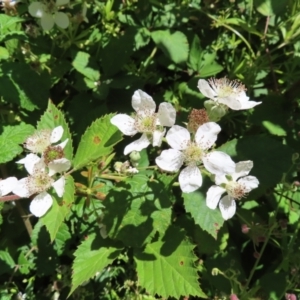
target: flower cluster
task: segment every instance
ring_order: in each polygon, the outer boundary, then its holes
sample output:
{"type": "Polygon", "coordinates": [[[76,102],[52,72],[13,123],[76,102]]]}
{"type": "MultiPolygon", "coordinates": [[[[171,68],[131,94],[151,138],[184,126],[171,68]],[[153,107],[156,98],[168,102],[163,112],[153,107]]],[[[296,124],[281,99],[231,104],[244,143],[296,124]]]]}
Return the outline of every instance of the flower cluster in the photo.
{"type": "Polygon", "coordinates": [[[133,136],[137,133],[143,133],[140,138],[126,146],[124,150],[124,155],[147,148],[150,144],[160,147],[164,138],[171,149],[163,150],[155,160],[156,164],[161,170],[169,172],[179,172],[178,182],[183,193],[192,193],[202,186],[203,174],[207,174],[216,182],[207,192],[206,203],[209,208],[214,209],[219,205],[222,217],[226,220],[234,216],[236,209],[236,200],[242,199],[253,189],[258,187],[259,183],[256,177],[248,175],[253,166],[253,161],[243,161],[236,164],[227,153],[215,150],[214,146],[221,128],[216,122],[222,118],[230,109],[237,110],[250,109],[262,102],[249,101],[244,85],[237,81],[231,81],[226,78],[221,79],[199,80],[198,87],[201,93],[209,99],[205,103],[206,110],[193,109],[189,116],[189,121],[186,128],[175,124],[176,112],[173,106],[169,103],[164,102],[159,105],[158,112],[155,112],[156,105],[151,96],[140,90],[135,91],[132,98],[132,106],[135,111],[134,115],[118,114],[111,118],[111,123],[119,128],[122,133],[129,136],[133,136]],[[165,127],[170,127],[167,133],[165,127]],[[228,194],[221,198],[223,193],[228,194]]]}
{"type": "Polygon", "coordinates": [[[60,175],[57,180],[57,175],[68,170],[71,166],[71,162],[64,157],[64,152],[63,150],[69,139],[57,144],[61,139],[63,134],[63,129],[61,125],[52,130],[44,129],[38,131],[31,136],[28,137],[24,144],[24,148],[32,152],[28,154],[16,163],[23,164],[28,173],[28,176],[19,180],[14,177],[10,177],[4,180],[0,181],[0,195],[3,196],[11,192],[20,197],[27,198],[34,195],[29,208],[31,213],[36,216],[39,217],[43,216],[53,204],[53,197],[46,191],[50,188],[53,187],[59,197],[62,197],[64,193],[65,177],[60,175]]]}

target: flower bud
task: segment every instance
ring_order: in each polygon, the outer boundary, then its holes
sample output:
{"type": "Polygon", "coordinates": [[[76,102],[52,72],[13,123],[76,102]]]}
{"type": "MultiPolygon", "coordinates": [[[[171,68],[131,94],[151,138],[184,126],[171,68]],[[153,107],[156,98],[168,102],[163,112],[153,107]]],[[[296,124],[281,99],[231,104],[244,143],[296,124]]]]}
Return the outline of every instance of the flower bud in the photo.
{"type": "Polygon", "coordinates": [[[135,150],[131,152],[130,155],[129,154],[131,164],[135,167],[137,167],[139,162],[141,158],[140,152],[139,152],[135,150]]]}
{"type": "Polygon", "coordinates": [[[246,224],[242,224],[241,228],[242,232],[242,233],[247,234],[248,233],[250,229],[246,224]]]}
{"type": "Polygon", "coordinates": [[[114,163],[114,170],[119,173],[121,172],[121,170],[123,163],[118,161],[114,163]]]}
{"type": "Polygon", "coordinates": [[[220,270],[217,268],[213,268],[211,273],[213,276],[217,276],[219,274],[220,270]]]}
{"type": "Polygon", "coordinates": [[[285,294],[285,299],[288,300],[297,300],[297,298],[295,294],[287,294],[289,293],[285,294]]]}
{"type": "Polygon", "coordinates": [[[211,100],[208,100],[204,102],[204,105],[207,110],[208,116],[209,116],[209,120],[212,121],[216,122],[220,120],[227,112],[227,107],[224,105],[220,104],[216,104],[216,102],[211,100]]]}
{"type": "Polygon", "coordinates": [[[239,299],[236,294],[231,294],[230,296],[230,300],[239,300],[239,299]]]}

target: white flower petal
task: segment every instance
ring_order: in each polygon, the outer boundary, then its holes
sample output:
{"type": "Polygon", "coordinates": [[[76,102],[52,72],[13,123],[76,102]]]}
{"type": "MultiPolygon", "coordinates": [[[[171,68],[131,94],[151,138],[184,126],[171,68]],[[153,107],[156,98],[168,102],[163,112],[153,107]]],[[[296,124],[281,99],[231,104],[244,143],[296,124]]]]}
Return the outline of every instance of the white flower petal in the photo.
{"type": "Polygon", "coordinates": [[[200,187],[202,186],[202,176],[200,171],[198,167],[194,166],[188,166],[181,171],[179,177],[179,183],[182,191],[186,193],[190,193],[196,190],[200,187]]]}
{"type": "Polygon", "coordinates": [[[62,177],[53,183],[52,185],[56,192],[59,197],[62,197],[64,193],[65,182],[65,178],[63,175],[62,177]]]}
{"type": "Polygon", "coordinates": [[[54,20],[52,14],[44,13],[42,17],[41,18],[41,25],[44,31],[45,30],[51,30],[53,28],[54,24],[54,20]]]}
{"type": "Polygon", "coordinates": [[[240,110],[241,108],[241,104],[239,100],[236,96],[237,95],[233,95],[231,96],[222,98],[218,98],[218,102],[224,104],[233,110],[240,110]]]}
{"type": "Polygon", "coordinates": [[[57,26],[61,28],[66,29],[69,25],[69,18],[66,13],[60,12],[56,12],[54,15],[54,21],[57,26]]]}
{"type": "Polygon", "coordinates": [[[15,177],[9,177],[3,180],[0,180],[0,196],[4,196],[8,194],[16,187],[18,183],[18,179],[15,177]]]}
{"type": "Polygon", "coordinates": [[[236,163],[235,173],[231,174],[233,180],[235,181],[239,178],[248,175],[251,170],[253,167],[253,161],[249,161],[251,160],[247,161],[243,161],[236,163]]]}
{"type": "Polygon", "coordinates": [[[39,168],[43,168],[44,166],[44,164],[41,164],[35,165],[41,161],[41,158],[35,154],[29,153],[31,154],[27,154],[26,157],[16,162],[16,163],[23,164],[25,168],[29,174],[33,174],[34,170],[34,168],[38,167],[39,168]]]}
{"type": "Polygon", "coordinates": [[[52,130],[50,140],[51,144],[54,143],[58,142],[62,137],[63,136],[63,132],[64,130],[62,126],[58,126],[56,127],[52,130]]]}
{"type": "Polygon", "coordinates": [[[27,198],[32,195],[31,194],[28,188],[27,181],[27,177],[20,179],[13,189],[12,192],[16,195],[23,198],[27,198]]]}
{"type": "Polygon", "coordinates": [[[69,0],[56,0],[56,6],[60,6],[65,5],[69,3],[69,0]]]}
{"type": "Polygon", "coordinates": [[[202,79],[201,78],[198,82],[198,86],[197,86],[201,93],[206,97],[212,99],[214,99],[216,95],[215,91],[214,91],[206,80],[202,79]]]}
{"type": "Polygon", "coordinates": [[[71,163],[68,159],[64,158],[60,158],[62,159],[57,159],[53,161],[48,164],[49,170],[49,176],[51,176],[57,173],[61,173],[70,169],[71,165],[71,163]]]}
{"type": "Polygon", "coordinates": [[[236,204],[235,200],[229,197],[230,196],[224,196],[220,201],[219,206],[222,216],[224,220],[227,220],[233,217],[236,211],[236,204]]]}
{"type": "Polygon", "coordinates": [[[53,203],[53,199],[50,194],[46,193],[48,192],[43,192],[35,197],[30,204],[30,205],[29,209],[31,213],[37,217],[40,217],[44,215],[51,207],[53,203]]]}
{"type": "Polygon", "coordinates": [[[125,114],[118,114],[111,118],[110,122],[118,128],[122,133],[126,135],[131,136],[135,135],[138,131],[135,128],[135,120],[131,117],[125,114]]]}
{"type": "Polygon", "coordinates": [[[223,193],[226,191],[224,188],[214,185],[208,189],[206,197],[206,205],[211,209],[215,209],[217,206],[223,193]]]}
{"type": "Polygon", "coordinates": [[[221,130],[221,128],[217,123],[213,122],[209,122],[200,126],[197,131],[195,136],[195,140],[198,145],[203,149],[210,149],[217,139],[218,134],[221,130]]]}
{"type": "Polygon", "coordinates": [[[141,90],[136,90],[138,91],[135,91],[132,97],[132,106],[136,112],[143,113],[144,110],[147,115],[154,113],[156,108],[156,105],[151,96],[141,90]]]}
{"type": "Polygon", "coordinates": [[[169,149],[167,150],[163,150],[160,155],[155,160],[158,167],[165,171],[174,172],[178,171],[182,165],[184,161],[184,158],[181,152],[175,149],[169,149]]]}
{"type": "Polygon", "coordinates": [[[66,140],[57,145],[58,146],[62,148],[63,150],[68,142],[68,137],[66,140]]]}
{"type": "Polygon", "coordinates": [[[166,129],[162,130],[164,131],[155,130],[153,133],[152,141],[152,145],[155,147],[156,146],[160,147],[162,142],[162,140],[166,131],[166,129]]]}
{"type": "Polygon", "coordinates": [[[250,109],[262,103],[262,102],[249,101],[248,98],[249,100],[248,96],[247,99],[243,99],[239,102],[241,102],[241,108],[239,109],[250,109]]]}
{"type": "Polygon", "coordinates": [[[248,176],[244,177],[238,180],[238,183],[240,183],[247,187],[247,192],[249,192],[254,189],[258,187],[259,183],[258,179],[254,176],[248,176]]]}
{"type": "Polygon", "coordinates": [[[216,175],[215,178],[215,183],[218,185],[220,185],[224,183],[226,184],[230,181],[226,178],[226,174],[222,174],[220,175],[216,175]]]}
{"type": "Polygon", "coordinates": [[[187,129],[177,125],[175,125],[171,127],[167,133],[166,138],[168,143],[173,149],[182,150],[186,149],[187,146],[190,140],[190,134],[188,130],[187,129]]]}
{"type": "Polygon", "coordinates": [[[232,174],[235,170],[235,164],[232,160],[230,156],[223,152],[219,151],[214,151],[209,153],[202,158],[203,163],[206,169],[213,174],[218,175],[228,174],[232,174]]]}
{"type": "Polygon", "coordinates": [[[126,155],[130,153],[135,150],[139,152],[143,149],[147,148],[150,144],[150,143],[149,139],[148,139],[146,134],[143,134],[140,139],[137,140],[131,143],[125,147],[124,151],[124,155],[126,155]]]}
{"type": "Polygon", "coordinates": [[[46,6],[42,3],[38,2],[33,2],[29,5],[28,10],[31,16],[39,18],[41,18],[44,14],[46,10],[46,6]]]}
{"type": "Polygon", "coordinates": [[[176,116],[176,111],[174,107],[170,103],[164,102],[159,105],[158,113],[158,117],[160,124],[160,125],[165,126],[171,127],[172,126],[175,124],[176,116]]]}

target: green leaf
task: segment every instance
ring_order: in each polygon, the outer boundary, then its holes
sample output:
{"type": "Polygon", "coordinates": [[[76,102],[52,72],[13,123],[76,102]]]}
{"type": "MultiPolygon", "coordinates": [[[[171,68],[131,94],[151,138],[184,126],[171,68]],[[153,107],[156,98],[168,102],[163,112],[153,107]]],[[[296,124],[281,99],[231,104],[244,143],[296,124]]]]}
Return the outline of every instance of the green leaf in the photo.
{"type": "Polygon", "coordinates": [[[3,37],[4,37],[6,33],[14,29],[16,24],[21,22],[24,21],[24,20],[18,17],[9,16],[5,14],[0,14],[0,38],[1,36],[0,42],[3,37]]]}
{"type": "Polygon", "coordinates": [[[216,239],[219,229],[223,226],[224,221],[218,208],[214,210],[207,207],[206,202],[206,195],[199,191],[191,193],[183,193],[184,202],[185,208],[187,212],[191,213],[192,216],[196,224],[200,226],[204,230],[206,231],[216,239]]]}
{"type": "Polygon", "coordinates": [[[29,64],[21,62],[4,62],[0,68],[0,85],[5,87],[5,89],[1,89],[0,93],[7,102],[11,103],[15,103],[19,105],[23,108],[27,110],[32,111],[39,108],[43,110],[46,106],[48,101],[49,95],[50,82],[48,73],[39,74],[32,70],[29,64]]]}
{"type": "Polygon", "coordinates": [[[175,63],[178,64],[186,62],[188,58],[189,47],[187,37],[181,32],[177,31],[172,33],[168,30],[159,30],[151,33],[151,36],[157,47],[161,49],[167,57],[175,63]]]}
{"type": "Polygon", "coordinates": [[[146,289],[152,295],[158,294],[164,298],[173,297],[178,299],[182,296],[198,296],[203,298],[207,298],[199,286],[197,271],[195,264],[195,262],[198,258],[193,252],[194,247],[185,237],[185,232],[173,226],[168,229],[163,239],[147,245],[143,251],[135,249],[134,258],[137,265],[137,271],[140,285],[146,289]]]}
{"type": "Polygon", "coordinates": [[[16,267],[15,266],[15,263],[12,257],[8,251],[4,251],[0,250],[0,275],[1,275],[7,272],[11,272],[12,268],[16,267]]]}
{"type": "Polygon", "coordinates": [[[6,48],[2,47],[0,47],[0,60],[5,60],[9,58],[9,53],[6,48]]]}
{"type": "Polygon", "coordinates": [[[53,200],[53,204],[51,208],[41,219],[43,223],[46,227],[50,235],[51,241],[55,240],[56,235],[60,228],[65,218],[68,214],[70,212],[71,206],[74,201],[74,197],[75,189],[73,177],[69,175],[66,179],[65,191],[62,199],[58,199],[57,195],[52,194],[53,200]]]}
{"type": "Polygon", "coordinates": [[[73,156],[72,139],[68,125],[65,120],[65,118],[62,112],[56,108],[56,106],[50,101],[49,100],[47,109],[41,118],[37,125],[37,129],[39,130],[44,129],[53,129],[56,127],[60,125],[62,126],[64,130],[63,135],[61,139],[61,141],[68,139],[68,142],[65,147],[64,150],[65,157],[71,161],[73,156]]]}
{"type": "Polygon", "coordinates": [[[96,120],[86,131],[82,137],[78,147],[77,152],[74,159],[74,168],[78,169],[84,166],[92,161],[96,160],[103,156],[110,154],[113,150],[113,146],[121,140],[121,134],[117,127],[111,124],[110,120],[113,115],[111,114],[96,120]]]}
{"type": "Polygon", "coordinates": [[[134,48],[135,41],[134,39],[137,32],[136,28],[130,27],[124,30],[124,34],[117,37],[112,37],[107,45],[103,49],[101,54],[103,71],[107,77],[112,77],[121,70],[125,63],[129,60],[132,55],[134,48]]]}
{"type": "Polygon", "coordinates": [[[111,191],[106,198],[110,200],[106,204],[105,216],[103,222],[106,226],[107,232],[109,237],[120,240],[127,246],[136,247],[141,247],[152,239],[154,233],[153,222],[152,218],[150,218],[151,213],[155,210],[152,201],[148,201],[142,196],[134,196],[125,190],[121,189],[120,191],[111,191]]]}
{"type": "Polygon", "coordinates": [[[201,50],[200,40],[198,36],[199,35],[194,35],[193,41],[192,42],[190,51],[188,59],[188,66],[195,71],[199,71],[201,66],[201,56],[202,48],[201,50]]]}
{"type": "Polygon", "coordinates": [[[73,67],[80,73],[82,74],[93,82],[97,82],[100,78],[100,73],[97,69],[99,68],[96,64],[92,59],[90,55],[90,54],[80,51],[78,51],[72,63],[73,67]]]}
{"type": "Polygon", "coordinates": [[[286,0],[280,0],[282,1],[274,0],[254,0],[254,2],[253,3],[258,12],[265,16],[270,16],[278,14],[283,14],[286,9],[286,8],[288,1],[286,0]]]}
{"type": "Polygon", "coordinates": [[[4,131],[0,137],[0,163],[4,163],[10,161],[16,156],[21,153],[22,153],[23,149],[19,144],[22,144],[26,139],[26,138],[34,132],[34,127],[30,125],[24,124],[19,124],[21,125],[12,126],[8,126],[4,127],[4,131]]]}
{"type": "Polygon", "coordinates": [[[99,235],[92,234],[86,238],[77,249],[74,254],[75,258],[73,266],[72,286],[69,297],[79,285],[93,277],[96,273],[101,271],[117,257],[121,251],[120,247],[116,245],[111,244],[109,240],[103,240],[99,235]]]}

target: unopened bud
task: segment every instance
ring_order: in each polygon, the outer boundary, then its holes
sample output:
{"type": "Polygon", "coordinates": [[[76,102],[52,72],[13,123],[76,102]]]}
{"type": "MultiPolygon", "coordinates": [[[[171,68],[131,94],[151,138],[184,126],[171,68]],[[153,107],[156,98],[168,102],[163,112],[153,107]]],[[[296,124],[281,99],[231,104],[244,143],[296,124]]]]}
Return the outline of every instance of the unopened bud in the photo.
{"type": "Polygon", "coordinates": [[[139,162],[141,158],[140,152],[134,150],[134,151],[131,152],[129,156],[130,157],[130,161],[133,167],[137,167],[139,162]]]}
{"type": "Polygon", "coordinates": [[[260,255],[256,250],[253,254],[253,255],[257,260],[260,256],[260,255]]]}
{"type": "Polygon", "coordinates": [[[245,224],[244,223],[241,227],[242,233],[247,234],[249,232],[250,228],[245,224]]]}
{"type": "Polygon", "coordinates": [[[236,294],[231,294],[230,296],[230,300],[239,300],[239,299],[236,294]]]}
{"type": "Polygon", "coordinates": [[[121,170],[123,163],[118,161],[114,163],[114,170],[118,172],[119,174],[121,171],[121,170]]]}
{"type": "Polygon", "coordinates": [[[211,273],[213,277],[214,276],[217,276],[219,274],[220,270],[217,268],[213,268],[211,273]]]}
{"type": "Polygon", "coordinates": [[[226,105],[215,103],[217,102],[210,100],[208,100],[204,102],[204,105],[207,110],[207,111],[209,118],[210,121],[214,121],[216,122],[220,120],[224,115],[226,115],[228,109],[226,105]]]}
{"type": "Polygon", "coordinates": [[[295,294],[287,294],[289,293],[285,294],[285,299],[288,300],[297,300],[297,298],[295,294]]]}

